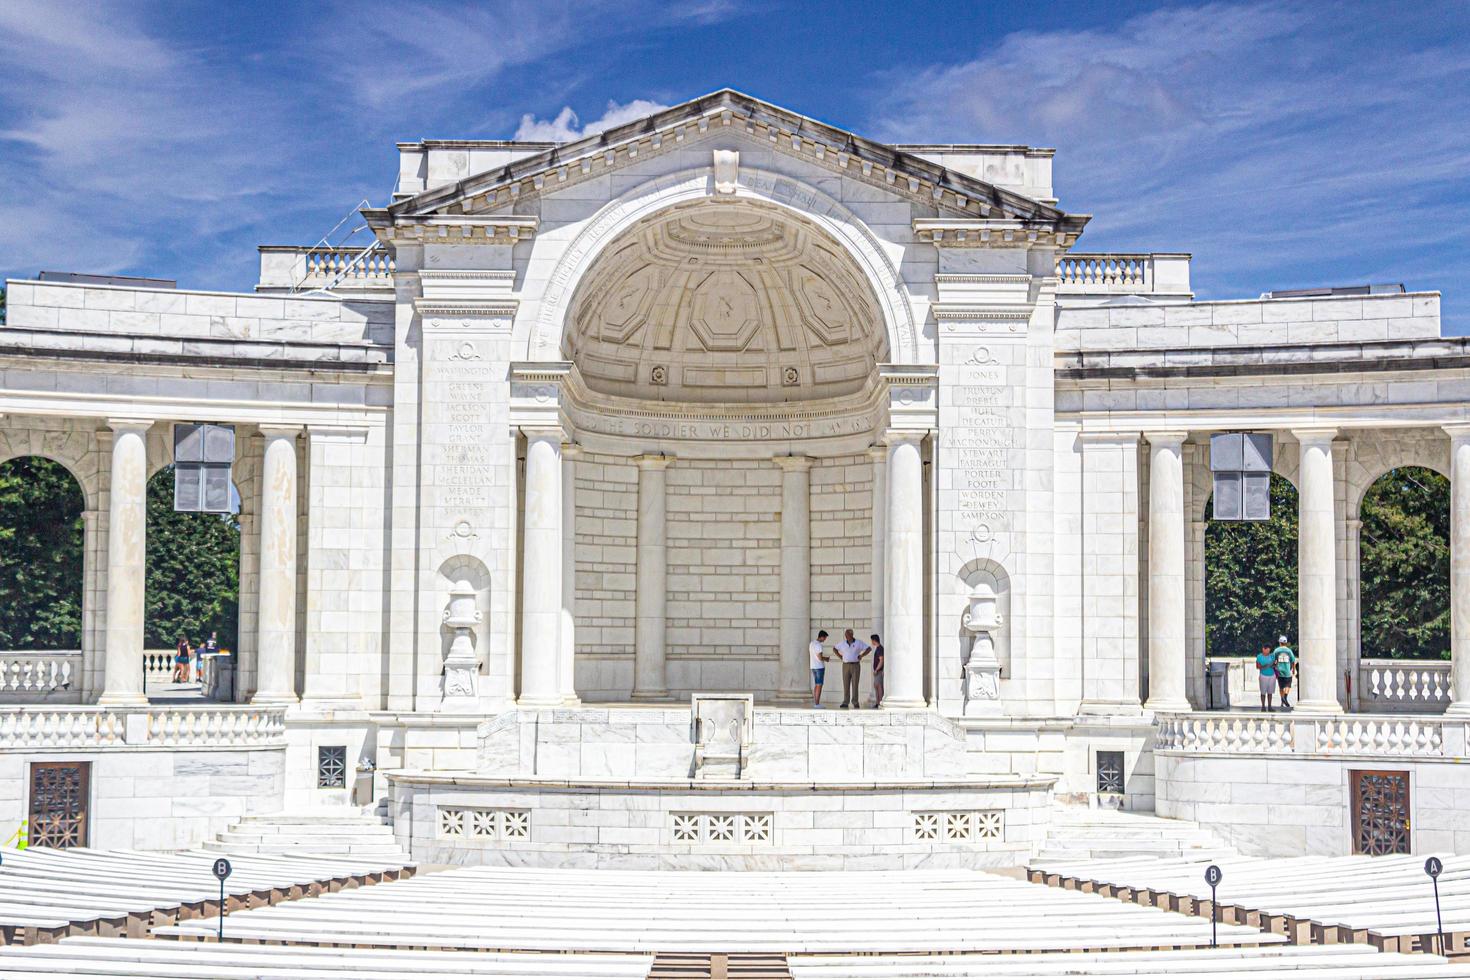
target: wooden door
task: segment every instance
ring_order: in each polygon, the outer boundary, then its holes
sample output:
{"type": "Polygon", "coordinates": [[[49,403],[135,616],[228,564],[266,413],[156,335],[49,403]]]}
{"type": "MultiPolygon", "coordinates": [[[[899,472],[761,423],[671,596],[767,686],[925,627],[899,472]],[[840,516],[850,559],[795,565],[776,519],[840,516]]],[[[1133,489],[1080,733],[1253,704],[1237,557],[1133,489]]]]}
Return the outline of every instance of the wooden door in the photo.
{"type": "Polygon", "coordinates": [[[59,848],[88,846],[88,806],[91,762],[49,762],[30,764],[30,784],[28,838],[29,846],[59,848]]]}
{"type": "Polygon", "coordinates": [[[1361,770],[1350,770],[1353,844],[1355,853],[1372,855],[1407,854],[1411,852],[1410,805],[1409,773],[1405,772],[1361,770]]]}

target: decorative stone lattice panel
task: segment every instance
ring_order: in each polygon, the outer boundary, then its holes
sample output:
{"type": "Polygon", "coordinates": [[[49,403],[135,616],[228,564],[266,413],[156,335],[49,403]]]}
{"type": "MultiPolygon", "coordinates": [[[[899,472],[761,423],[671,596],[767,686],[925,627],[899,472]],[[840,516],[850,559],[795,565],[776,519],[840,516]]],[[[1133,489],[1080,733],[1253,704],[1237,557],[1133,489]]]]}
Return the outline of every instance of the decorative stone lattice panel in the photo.
{"type": "Polygon", "coordinates": [[[525,809],[457,807],[440,806],[438,812],[438,830],[440,839],[490,841],[505,842],[530,840],[530,811],[525,809]]]}
{"type": "Polygon", "coordinates": [[[676,844],[769,844],[773,842],[773,814],[769,812],[676,812],[671,814],[672,841],[676,844]]]}
{"type": "Polygon", "coordinates": [[[965,810],[961,811],[914,811],[914,839],[919,842],[934,843],[977,843],[1003,840],[1003,810],[965,810]]]}

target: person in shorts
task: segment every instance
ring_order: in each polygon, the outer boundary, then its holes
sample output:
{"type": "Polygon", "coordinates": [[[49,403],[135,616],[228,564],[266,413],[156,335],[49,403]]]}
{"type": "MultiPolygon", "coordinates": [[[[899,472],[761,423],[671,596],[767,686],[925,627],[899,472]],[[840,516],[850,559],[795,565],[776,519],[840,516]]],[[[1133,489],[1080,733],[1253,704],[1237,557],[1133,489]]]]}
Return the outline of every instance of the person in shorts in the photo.
{"type": "Polygon", "coordinates": [[[813,688],[813,707],[817,709],[823,708],[820,701],[824,680],[826,664],[830,658],[824,651],[823,644],[829,634],[823,630],[818,632],[817,637],[809,646],[810,665],[813,688]]]}
{"type": "Polygon", "coordinates": [[[1291,708],[1288,698],[1293,686],[1293,678],[1298,658],[1288,644],[1286,635],[1279,636],[1278,646],[1272,651],[1281,706],[1285,709],[1291,708]]]}
{"type": "Polygon", "coordinates": [[[874,708],[880,708],[884,694],[884,678],[885,656],[884,650],[879,634],[872,634],[870,638],[873,655],[873,669],[874,679],[873,684],[874,708]]]}
{"type": "Polygon", "coordinates": [[[193,651],[188,639],[184,636],[179,636],[174,659],[174,667],[171,679],[173,683],[188,683],[189,677],[190,663],[193,651]]]}
{"type": "Polygon", "coordinates": [[[1272,702],[1277,688],[1277,677],[1275,665],[1275,656],[1269,646],[1263,646],[1260,652],[1256,657],[1256,666],[1258,670],[1258,684],[1262,710],[1268,712],[1274,710],[1272,702]]]}

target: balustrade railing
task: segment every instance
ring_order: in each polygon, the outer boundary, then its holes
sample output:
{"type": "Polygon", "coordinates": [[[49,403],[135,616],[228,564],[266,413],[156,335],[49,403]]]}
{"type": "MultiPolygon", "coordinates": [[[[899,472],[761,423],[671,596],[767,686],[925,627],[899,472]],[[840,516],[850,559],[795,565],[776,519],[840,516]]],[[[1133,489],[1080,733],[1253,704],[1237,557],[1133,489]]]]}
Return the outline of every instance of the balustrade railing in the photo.
{"type": "Polygon", "coordinates": [[[260,246],[261,269],[259,285],[271,289],[283,289],[291,292],[325,288],[391,288],[396,264],[394,259],[382,246],[363,246],[354,247],[314,247],[260,246]]]}
{"type": "Polygon", "coordinates": [[[81,651],[0,651],[0,703],[22,700],[34,702],[40,701],[61,703],[81,700],[81,651]]]}
{"type": "Polygon", "coordinates": [[[202,749],[233,748],[271,748],[285,745],[285,707],[273,707],[220,705],[207,707],[162,706],[131,708],[110,708],[94,706],[0,708],[0,749],[183,747],[202,749]]]}
{"type": "Polygon", "coordinates": [[[1443,710],[1450,703],[1451,665],[1450,661],[1419,661],[1363,660],[1359,665],[1357,684],[1358,703],[1363,710],[1374,712],[1412,712],[1435,713],[1443,710]]]}
{"type": "Polygon", "coordinates": [[[156,682],[167,683],[171,680],[175,666],[174,661],[176,650],[145,650],[143,657],[143,665],[145,682],[156,682]]]}
{"type": "Polygon", "coordinates": [[[1154,750],[1166,752],[1277,756],[1307,755],[1424,758],[1458,757],[1465,753],[1467,722],[1428,717],[1415,718],[1363,715],[1306,715],[1286,714],[1274,716],[1198,713],[1160,715],[1154,750]]]}
{"type": "Polygon", "coordinates": [[[1190,256],[1182,253],[1067,253],[1057,258],[1056,265],[1059,292],[1066,294],[1164,294],[1183,297],[1192,296],[1189,275],[1190,256]]]}

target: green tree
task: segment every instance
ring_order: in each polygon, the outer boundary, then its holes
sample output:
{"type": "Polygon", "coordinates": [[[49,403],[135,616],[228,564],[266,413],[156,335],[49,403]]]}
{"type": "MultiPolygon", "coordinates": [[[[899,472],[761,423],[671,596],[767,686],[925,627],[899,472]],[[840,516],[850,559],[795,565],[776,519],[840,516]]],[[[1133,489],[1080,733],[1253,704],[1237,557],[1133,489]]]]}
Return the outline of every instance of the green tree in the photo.
{"type": "Polygon", "coordinates": [[[63,465],[40,456],[14,458],[0,465],[0,649],[63,650],[80,648],[81,636],[84,498],[79,484],[63,465]]]}
{"type": "Polygon", "coordinates": [[[1360,557],[1362,636],[1363,657],[1450,659],[1449,568],[1449,479],[1426,468],[1410,466],[1392,469],[1379,478],[1366,492],[1361,505],[1360,557]]]}
{"type": "Polygon", "coordinates": [[[1263,522],[1213,521],[1213,500],[1206,508],[1205,556],[1206,652],[1213,656],[1243,656],[1256,654],[1262,644],[1275,643],[1278,634],[1296,635],[1298,619],[1297,580],[1298,514],[1297,491],[1288,480],[1272,473],[1270,493],[1272,518],[1263,522]]]}
{"type": "Polygon", "coordinates": [[[145,644],[151,648],[172,648],[181,634],[197,642],[217,631],[222,648],[237,649],[239,579],[238,575],[240,539],[238,516],[174,511],[172,465],[159,471],[148,483],[145,621],[145,644]]]}

